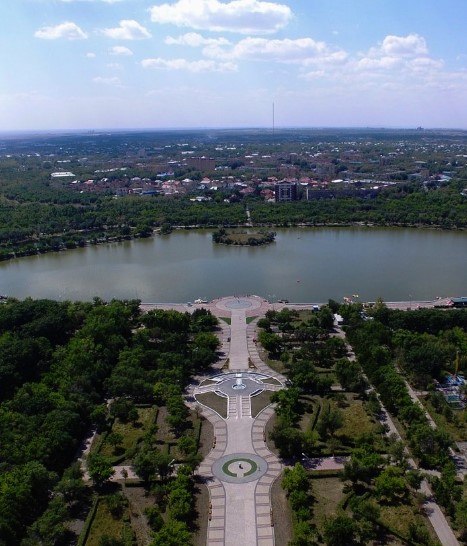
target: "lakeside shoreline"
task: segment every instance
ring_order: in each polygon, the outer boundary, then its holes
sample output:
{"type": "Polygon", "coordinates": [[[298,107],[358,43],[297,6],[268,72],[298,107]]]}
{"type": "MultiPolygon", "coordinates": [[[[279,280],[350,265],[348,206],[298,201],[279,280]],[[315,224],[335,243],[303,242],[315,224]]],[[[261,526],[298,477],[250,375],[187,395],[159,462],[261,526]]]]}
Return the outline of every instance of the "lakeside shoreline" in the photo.
{"type": "MultiPolygon", "coordinates": [[[[59,248],[28,249],[24,251],[12,251],[8,254],[0,254],[0,263],[33,256],[39,256],[47,254],[64,252],[92,246],[99,246],[151,238],[155,235],[168,236],[175,230],[180,231],[184,230],[188,231],[195,230],[212,230],[219,229],[219,225],[189,225],[185,226],[179,225],[173,226],[169,233],[161,233],[161,227],[154,228],[152,232],[147,235],[126,235],[109,237],[105,240],[97,240],[87,239],[79,243],[68,246],[63,242],[59,248]]],[[[380,224],[361,222],[348,222],[340,223],[334,222],[332,223],[300,223],[288,225],[274,224],[267,223],[261,224],[236,224],[221,226],[228,229],[267,228],[283,229],[322,228],[366,228],[373,229],[377,228],[384,229],[413,229],[427,231],[456,232],[467,232],[467,227],[446,228],[439,225],[413,224],[380,224]]],[[[227,246],[263,246],[261,245],[248,245],[217,243],[227,246]]],[[[65,235],[61,234],[59,235],[51,235],[48,237],[62,237],[65,235]]],[[[37,244],[38,240],[26,244],[37,244]]],[[[8,252],[8,248],[4,247],[3,251],[8,252]]]]}

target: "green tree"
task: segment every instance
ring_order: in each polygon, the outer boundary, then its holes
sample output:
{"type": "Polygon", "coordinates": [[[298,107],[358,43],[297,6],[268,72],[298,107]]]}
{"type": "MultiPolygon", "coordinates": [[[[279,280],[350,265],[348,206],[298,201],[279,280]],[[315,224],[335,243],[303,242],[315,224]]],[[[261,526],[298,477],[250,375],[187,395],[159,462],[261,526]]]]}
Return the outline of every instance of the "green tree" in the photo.
{"type": "Polygon", "coordinates": [[[121,447],[123,440],[124,439],[122,434],[118,432],[112,432],[106,436],[106,442],[110,444],[113,448],[115,453],[116,452],[117,452],[119,447],[121,447]]]}
{"type": "Polygon", "coordinates": [[[303,412],[303,406],[300,400],[300,391],[296,388],[288,388],[288,389],[277,391],[271,396],[271,401],[277,404],[276,413],[283,423],[288,423],[290,426],[293,425],[298,421],[299,417],[303,412]]]}
{"type": "Polygon", "coordinates": [[[351,481],[354,486],[359,482],[369,485],[375,477],[376,478],[382,470],[384,462],[383,458],[369,446],[365,445],[366,446],[355,448],[352,452],[349,462],[345,464],[342,479],[351,481]]]}
{"type": "Polygon", "coordinates": [[[289,493],[295,490],[300,491],[308,492],[311,486],[309,477],[305,468],[301,464],[297,462],[292,468],[285,468],[282,483],[282,488],[289,493]]]}
{"type": "Polygon", "coordinates": [[[322,409],[319,420],[317,424],[316,430],[324,441],[329,435],[333,436],[337,430],[343,426],[343,419],[342,412],[337,408],[332,408],[328,405],[322,409]]]}
{"type": "Polygon", "coordinates": [[[467,499],[464,499],[457,504],[455,514],[455,520],[461,534],[462,540],[467,540],[467,499]]]}
{"type": "Polygon", "coordinates": [[[160,511],[157,506],[151,506],[146,508],[144,512],[147,518],[149,524],[152,530],[156,532],[160,530],[164,524],[164,520],[163,519],[160,511]]]}
{"type": "Polygon", "coordinates": [[[157,532],[155,534],[150,546],[192,546],[193,543],[191,534],[188,529],[186,524],[183,522],[174,520],[170,520],[157,532]]]}
{"type": "Polygon", "coordinates": [[[403,470],[396,466],[388,466],[375,480],[375,492],[377,496],[381,500],[388,503],[399,503],[404,501],[408,494],[408,490],[406,482],[403,475],[403,470]]]}
{"type": "Polygon", "coordinates": [[[105,483],[112,477],[115,471],[112,467],[111,463],[103,456],[97,453],[92,453],[88,456],[87,463],[87,468],[90,476],[93,481],[97,487],[101,487],[105,483]]]}
{"type": "Polygon", "coordinates": [[[327,546],[350,546],[358,544],[357,525],[353,519],[346,515],[337,515],[332,517],[325,523],[324,536],[325,542],[327,546]]]}
{"type": "Polygon", "coordinates": [[[301,431],[288,425],[281,420],[280,419],[274,427],[270,435],[280,453],[281,457],[287,459],[300,457],[303,451],[304,441],[304,436],[301,431]]]}
{"type": "Polygon", "coordinates": [[[109,511],[114,519],[119,519],[122,517],[124,510],[128,504],[126,499],[121,493],[114,494],[105,496],[105,501],[109,511]]]}

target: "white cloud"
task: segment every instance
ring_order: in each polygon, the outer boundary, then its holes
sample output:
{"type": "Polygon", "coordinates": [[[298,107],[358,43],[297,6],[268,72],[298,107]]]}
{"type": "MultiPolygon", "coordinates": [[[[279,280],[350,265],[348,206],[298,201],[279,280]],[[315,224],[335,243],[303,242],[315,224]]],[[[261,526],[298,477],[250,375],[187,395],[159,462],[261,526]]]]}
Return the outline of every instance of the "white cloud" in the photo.
{"type": "Polygon", "coordinates": [[[223,38],[214,39],[206,38],[196,33],[187,33],[176,38],[170,37],[166,38],[165,43],[171,45],[185,45],[193,47],[202,47],[202,51],[205,56],[212,58],[226,60],[251,60],[297,64],[336,63],[342,63],[347,57],[347,53],[342,50],[330,48],[327,44],[309,38],[291,39],[270,39],[255,37],[244,38],[235,44],[223,38]]]}
{"type": "Polygon", "coordinates": [[[34,35],[36,38],[52,40],[55,39],[62,39],[73,40],[86,39],[88,36],[79,26],[72,22],[67,21],[62,23],[55,26],[49,26],[43,27],[36,31],[34,35]]]}
{"type": "Polygon", "coordinates": [[[123,66],[119,63],[107,63],[106,67],[112,70],[123,70],[123,66]]]}
{"type": "Polygon", "coordinates": [[[59,0],[64,3],[84,2],[101,2],[111,4],[118,3],[125,0],[59,0]]]}
{"type": "Polygon", "coordinates": [[[389,35],[385,37],[382,43],[381,50],[385,54],[393,56],[411,56],[428,55],[428,49],[424,38],[417,34],[410,34],[406,36],[399,36],[389,35]]]}
{"type": "Polygon", "coordinates": [[[121,84],[120,78],[116,77],[96,77],[92,79],[94,83],[112,86],[120,86],[121,84]]]}
{"type": "Polygon", "coordinates": [[[95,58],[96,56],[96,54],[92,52],[88,52],[86,55],[86,58],[95,58]]]}
{"type": "Polygon", "coordinates": [[[348,56],[346,60],[339,65],[327,64],[315,65],[311,71],[301,73],[301,77],[309,80],[333,82],[337,86],[343,89],[357,89],[361,92],[375,92],[379,90],[406,92],[421,92],[426,86],[441,89],[449,89],[463,84],[462,72],[447,72],[443,70],[444,64],[442,60],[431,57],[425,39],[417,34],[410,34],[406,36],[387,36],[376,46],[371,48],[366,52],[356,56],[348,56]]]}
{"type": "Polygon", "coordinates": [[[118,27],[114,28],[107,28],[100,31],[106,36],[113,39],[124,40],[135,40],[148,38],[152,37],[148,30],[135,20],[121,20],[118,27]]]}
{"type": "Polygon", "coordinates": [[[407,72],[428,73],[442,68],[443,62],[430,57],[427,45],[425,39],[421,36],[417,34],[410,34],[406,36],[387,35],[384,39],[377,47],[373,47],[356,62],[355,67],[357,71],[369,72],[380,71],[380,72],[393,73],[395,77],[399,77],[401,72],[407,72]]]}
{"type": "MultiPolygon", "coordinates": [[[[226,52],[227,58],[269,61],[298,64],[308,64],[315,63],[343,61],[348,56],[343,50],[333,50],[323,42],[319,42],[310,38],[292,39],[276,39],[272,40],[261,38],[250,38],[239,41],[230,52],[226,52]]],[[[219,49],[210,48],[206,53],[210,55],[222,54],[219,49]]]]}
{"type": "Polygon", "coordinates": [[[206,72],[232,72],[237,70],[237,66],[233,63],[220,63],[210,60],[189,61],[183,58],[173,59],[152,58],[150,59],[144,59],[140,64],[145,68],[168,70],[183,70],[195,73],[206,72]]]}
{"type": "Polygon", "coordinates": [[[133,54],[132,50],[124,46],[115,46],[109,49],[109,53],[112,55],[119,56],[132,56],[133,54]]]}
{"type": "Polygon", "coordinates": [[[173,4],[166,3],[150,7],[151,20],[156,23],[163,24],[173,24],[180,27],[189,27],[200,30],[207,30],[219,32],[225,31],[246,34],[265,34],[272,33],[286,26],[292,17],[292,10],[287,5],[259,0],[233,0],[229,2],[221,2],[217,0],[178,0],[173,4]]]}
{"type": "Polygon", "coordinates": [[[215,45],[224,46],[231,45],[230,41],[224,38],[205,38],[201,35],[197,33],[187,33],[176,38],[169,36],[164,40],[167,45],[184,45],[192,47],[211,46],[215,45]]]}

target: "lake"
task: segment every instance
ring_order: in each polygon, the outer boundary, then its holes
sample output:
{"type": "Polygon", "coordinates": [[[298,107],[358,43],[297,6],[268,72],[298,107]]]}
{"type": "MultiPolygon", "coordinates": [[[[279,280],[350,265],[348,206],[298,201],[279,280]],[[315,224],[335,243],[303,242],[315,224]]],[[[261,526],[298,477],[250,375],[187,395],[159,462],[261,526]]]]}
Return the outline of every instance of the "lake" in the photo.
{"type": "Polygon", "coordinates": [[[137,298],[144,302],[187,302],[198,298],[209,299],[230,295],[254,294],[273,300],[284,298],[294,302],[321,302],[359,293],[360,301],[370,301],[380,297],[387,301],[433,299],[438,296],[467,296],[467,233],[430,230],[355,227],[351,228],[309,228],[277,229],[276,243],[261,247],[238,247],[213,245],[210,230],[175,231],[170,235],[85,248],[18,259],[0,264],[0,293],[21,298],[25,297],[79,300],[89,300],[96,296],[108,300],[137,298]]]}

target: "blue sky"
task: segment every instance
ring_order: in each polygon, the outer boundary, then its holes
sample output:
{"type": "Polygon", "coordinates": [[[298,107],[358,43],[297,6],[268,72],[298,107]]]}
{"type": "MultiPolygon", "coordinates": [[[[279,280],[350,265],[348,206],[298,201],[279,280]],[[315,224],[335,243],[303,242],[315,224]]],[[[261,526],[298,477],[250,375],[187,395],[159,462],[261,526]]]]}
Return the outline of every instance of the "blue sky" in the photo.
{"type": "Polygon", "coordinates": [[[467,0],[165,0],[0,0],[0,130],[219,127],[266,127],[272,125],[272,106],[274,102],[276,126],[338,127],[342,126],[401,127],[444,127],[467,128],[467,70],[467,0]]]}

